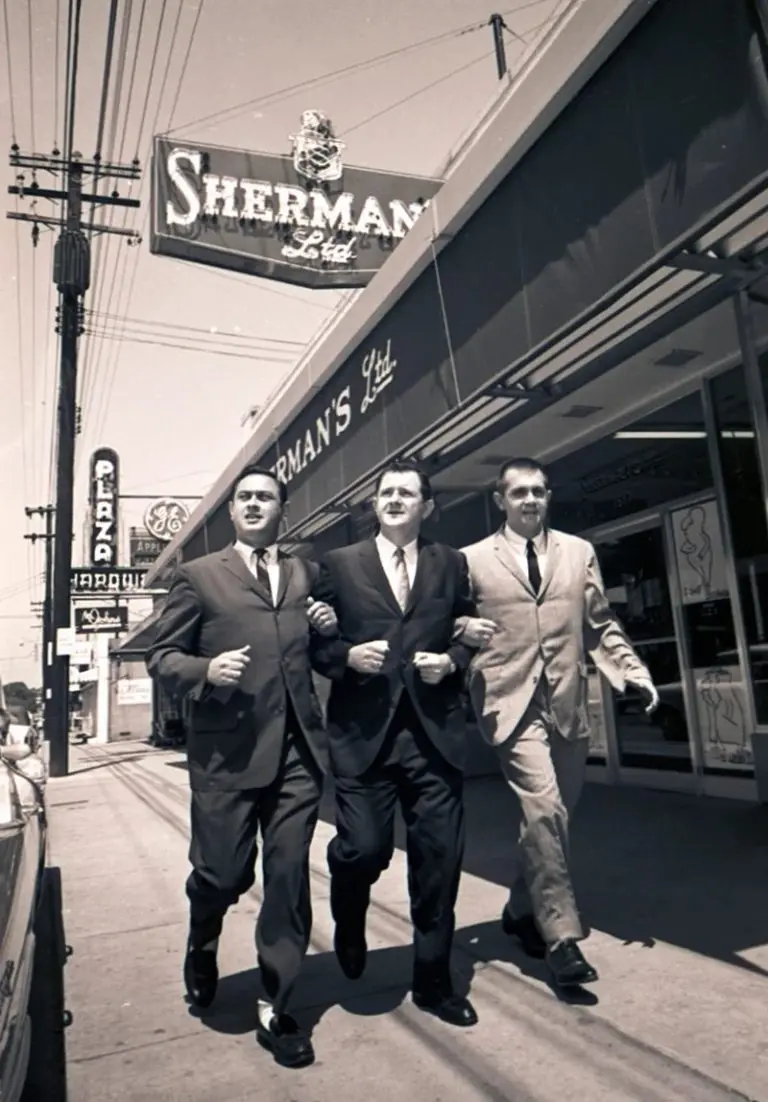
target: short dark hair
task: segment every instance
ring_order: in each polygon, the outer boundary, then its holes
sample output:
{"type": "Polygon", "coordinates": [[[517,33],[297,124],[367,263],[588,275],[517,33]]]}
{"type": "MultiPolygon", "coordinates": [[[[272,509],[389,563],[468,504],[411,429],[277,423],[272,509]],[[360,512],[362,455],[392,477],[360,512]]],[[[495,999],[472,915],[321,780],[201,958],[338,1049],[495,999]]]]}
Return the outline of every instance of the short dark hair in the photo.
{"type": "Polygon", "coordinates": [[[503,494],[506,483],[506,476],[509,471],[531,471],[540,473],[543,477],[547,488],[549,488],[549,477],[546,468],[536,460],[530,457],[514,457],[504,462],[499,471],[496,481],[496,490],[503,494]]]}
{"type": "Polygon", "coordinates": [[[256,464],[248,464],[240,473],[234,481],[231,487],[229,501],[233,501],[240,483],[247,477],[251,475],[260,475],[265,476],[273,480],[278,487],[280,505],[283,506],[287,503],[287,486],[277,476],[275,472],[266,467],[256,464]]]}
{"type": "Polygon", "coordinates": [[[391,460],[380,472],[376,481],[374,494],[378,495],[385,475],[393,473],[397,474],[412,473],[418,476],[423,501],[429,501],[433,499],[433,492],[429,478],[424,470],[416,462],[409,460],[391,460]]]}

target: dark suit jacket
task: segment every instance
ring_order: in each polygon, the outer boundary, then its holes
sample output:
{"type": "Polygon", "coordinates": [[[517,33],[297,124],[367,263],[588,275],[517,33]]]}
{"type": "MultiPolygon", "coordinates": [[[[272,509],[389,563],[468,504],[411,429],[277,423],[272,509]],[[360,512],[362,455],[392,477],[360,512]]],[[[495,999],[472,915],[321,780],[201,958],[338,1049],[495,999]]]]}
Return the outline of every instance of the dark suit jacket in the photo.
{"type": "Polygon", "coordinates": [[[322,713],[313,685],[309,654],[310,629],[306,615],[306,600],[318,571],[316,564],[280,554],[281,583],[275,608],[268,593],[253,576],[234,547],[195,560],[180,567],[159,620],[156,637],[147,654],[148,671],[176,698],[191,697],[191,729],[187,737],[191,787],[239,790],[270,785],[278,772],[289,700],[320,769],[327,765],[327,744],[322,713]],[[223,651],[236,649],[250,643],[250,662],[237,688],[212,686],[205,681],[209,660],[223,651]]]}
{"type": "Polygon", "coordinates": [[[447,762],[460,769],[465,755],[465,718],[462,675],[475,651],[460,643],[451,643],[454,621],[459,616],[474,616],[466,560],[460,552],[441,544],[420,540],[418,563],[409,605],[402,613],[381,564],[373,538],[329,553],[320,566],[320,574],[312,595],[332,605],[339,619],[339,637],[327,639],[313,633],[310,650],[315,670],[332,680],[328,709],[329,746],[333,770],[340,776],[359,776],[375,761],[403,690],[407,691],[427,734],[447,762]],[[347,654],[353,645],[379,639],[386,639],[391,647],[385,666],[379,675],[361,675],[346,665],[347,654]],[[411,661],[416,651],[450,654],[458,670],[435,686],[423,683],[411,661]]]}

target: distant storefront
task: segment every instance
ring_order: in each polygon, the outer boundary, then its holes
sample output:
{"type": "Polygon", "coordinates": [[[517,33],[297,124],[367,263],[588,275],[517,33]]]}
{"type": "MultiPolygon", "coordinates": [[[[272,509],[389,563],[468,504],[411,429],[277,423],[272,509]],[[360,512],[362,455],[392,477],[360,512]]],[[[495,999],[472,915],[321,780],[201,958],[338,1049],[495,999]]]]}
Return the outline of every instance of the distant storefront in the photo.
{"type": "Polygon", "coordinates": [[[424,215],[322,347],[295,389],[208,494],[181,533],[151,568],[148,581],[231,540],[225,496],[239,464],[259,459],[288,484],[291,539],[310,542],[318,551],[356,539],[371,528],[368,500],[378,469],[392,456],[414,456],[428,468],[439,496],[432,534],[459,546],[491,532],[501,520],[491,501],[491,483],[503,459],[527,453],[550,465],[556,526],[591,537],[598,548],[609,596],[661,688],[662,706],[650,722],[629,699],[616,701],[593,672],[591,773],[598,779],[768,800],[768,267],[768,144],[767,5],[761,0],[698,0],[693,21],[690,0],[574,4],[468,144],[432,204],[430,226],[424,215]]]}

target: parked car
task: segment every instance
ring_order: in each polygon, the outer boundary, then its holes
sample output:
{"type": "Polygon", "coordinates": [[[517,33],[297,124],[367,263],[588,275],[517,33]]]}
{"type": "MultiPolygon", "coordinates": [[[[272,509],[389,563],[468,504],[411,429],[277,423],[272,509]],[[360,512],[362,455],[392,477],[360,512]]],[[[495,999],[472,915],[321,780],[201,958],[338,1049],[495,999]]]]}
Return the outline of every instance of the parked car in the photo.
{"type": "Polygon", "coordinates": [[[45,853],[45,821],[43,795],[45,780],[45,764],[22,733],[17,742],[14,727],[26,732],[30,727],[16,711],[13,718],[22,722],[10,723],[7,710],[0,715],[0,882],[4,886],[0,896],[0,1070],[0,1099],[4,1102],[19,1102],[27,1075],[30,1055],[31,1025],[29,1006],[35,947],[35,928],[43,881],[45,853]]]}

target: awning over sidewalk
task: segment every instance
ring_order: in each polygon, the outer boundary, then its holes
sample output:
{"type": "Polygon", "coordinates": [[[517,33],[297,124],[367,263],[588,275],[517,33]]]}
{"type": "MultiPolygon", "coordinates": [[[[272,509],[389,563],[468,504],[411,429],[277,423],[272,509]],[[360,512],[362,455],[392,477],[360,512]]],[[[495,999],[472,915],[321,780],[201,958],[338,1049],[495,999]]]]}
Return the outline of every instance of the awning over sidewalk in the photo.
{"type": "Polygon", "coordinates": [[[147,649],[154,640],[157,626],[162,610],[161,608],[156,608],[147,618],[137,625],[115,646],[110,651],[111,656],[117,656],[125,658],[136,657],[143,657],[147,649]]]}

